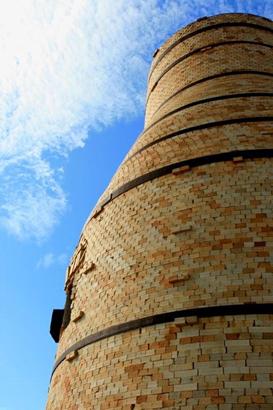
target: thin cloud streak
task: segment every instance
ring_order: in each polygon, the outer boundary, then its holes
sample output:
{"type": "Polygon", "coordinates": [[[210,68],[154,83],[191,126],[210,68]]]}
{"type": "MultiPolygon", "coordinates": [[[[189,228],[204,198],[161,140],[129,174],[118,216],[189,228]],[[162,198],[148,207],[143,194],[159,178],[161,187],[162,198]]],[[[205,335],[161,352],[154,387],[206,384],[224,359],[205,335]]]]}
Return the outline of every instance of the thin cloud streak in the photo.
{"type": "Polygon", "coordinates": [[[249,12],[264,15],[269,18],[273,16],[273,6],[271,1],[255,1],[169,0],[163,1],[149,0],[117,0],[111,4],[108,0],[39,0],[25,0],[21,2],[11,0],[7,3],[2,0],[0,18],[0,45],[1,51],[0,86],[0,225],[19,238],[31,237],[39,240],[47,237],[65,210],[67,201],[61,186],[63,174],[54,164],[58,157],[60,163],[73,150],[82,147],[93,130],[108,126],[118,120],[134,116],[140,113],[143,109],[147,75],[153,51],[166,37],[185,24],[201,16],[227,12],[249,12]]]}
{"type": "Polygon", "coordinates": [[[39,269],[44,269],[42,270],[48,269],[53,266],[59,265],[63,266],[67,263],[68,259],[68,257],[66,253],[62,253],[57,255],[53,253],[49,252],[47,253],[41,257],[37,263],[36,268],[39,269]]]}

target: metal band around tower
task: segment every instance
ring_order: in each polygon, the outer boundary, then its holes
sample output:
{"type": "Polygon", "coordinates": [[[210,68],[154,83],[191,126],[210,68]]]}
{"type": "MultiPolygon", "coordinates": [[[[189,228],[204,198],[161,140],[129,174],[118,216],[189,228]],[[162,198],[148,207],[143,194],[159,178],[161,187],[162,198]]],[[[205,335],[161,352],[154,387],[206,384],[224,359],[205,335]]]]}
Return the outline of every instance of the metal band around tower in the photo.
{"type": "Polygon", "coordinates": [[[180,318],[194,316],[201,318],[219,316],[242,315],[247,315],[268,314],[273,315],[273,303],[258,304],[254,303],[245,303],[247,304],[228,305],[212,306],[180,310],[158,314],[130,321],[117,325],[112,326],[87,336],[81,340],[75,343],[62,353],[55,363],[51,377],[57,368],[65,359],[68,354],[74,351],[79,350],[98,341],[126,332],[149,326],[161,324],[175,321],[175,319],[180,318]]]}
{"type": "MultiPolygon", "coordinates": [[[[250,70],[232,70],[232,71],[221,73],[211,75],[200,79],[186,85],[185,85],[181,88],[180,88],[174,93],[161,103],[153,113],[152,117],[153,116],[168,102],[173,98],[182,92],[190,88],[200,84],[204,82],[210,81],[216,79],[233,76],[241,75],[245,75],[247,74],[257,76],[273,77],[273,73],[264,71],[250,70]]],[[[141,135],[145,132],[146,132],[149,127],[147,127],[141,135]]]]}
{"type": "Polygon", "coordinates": [[[273,46],[272,44],[268,44],[257,42],[245,40],[240,40],[242,41],[225,41],[214,44],[208,44],[205,46],[200,47],[189,53],[184,55],[175,61],[162,71],[162,72],[154,81],[154,83],[151,88],[147,96],[146,100],[146,104],[147,104],[152,93],[155,88],[160,80],[174,67],[193,55],[198,53],[201,52],[209,47],[210,49],[219,47],[223,46],[245,44],[268,48],[273,50],[273,46]]]}
{"type": "MultiPolygon", "coordinates": [[[[146,134],[146,132],[152,128],[157,124],[172,115],[189,108],[200,105],[205,104],[212,102],[223,101],[231,99],[242,98],[266,97],[273,97],[273,92],[244,92],[246,93],[228,94],[211,97],[199,100],[196,100],[186,104],[182,105],[179,107],[165,114],[161,117],[149,125],[141,135],[141,136],[146,134]]],[[[133,156],[132,154],[132,156],[128,158],[128,160],[133,156]]],[[[273,73],[272,76],[273,78],[273,73]]]]}
{"type": "MultiPolygon", "coordinates": [[[[146,182],[151,181],[159,177],[170,174],[177,168],[185,166],[194,167],[212,164],[227,161],[232,161],[236,157],[241,156],[245,159],[273,158],[273,148],[271,149],[264,149],[242,150],[237,150],[216,154],[194,158],[174,163],[160,168],[140,176],[124,184],[112,192],[109,196],[99,203],[99,209],[102,209],[114,199],[132,189],[146,182]]],[[[88,223],[97,213],[96,209],[89,219],[88,223]]]]}
{"type": "Polygon", "coordinates": [[[273,34],[273,30],[269,27],[257,24],[245,22],[223,22],[221,23],[213,24],[209,26],[206,26],[194,31],[187,34],[183,35],[177,40],[173,43],[156,59],[149,74],[149,80],[154,70],[161,60],[174,48],[179,44],[192,37],[201,33],[212,30],[216,30],[220,28],[233,27],[245,27],[252,28],[269,32],[273,34]]]}
{"type": "Polygon", "coordinates": [[[192,132],[208,129],[215,127],[218,127],[228,125],[247,123],[266,122],[273,122],[273,116],[263,116],[261,117],[246,117],[215,121],[184,128],[178,130],[172,133],[165,135],[146,144],[141,148],[132,154],[128,159],[129,159],[145,150],[150,147],[159,143],[166,140],[192,132]]]}

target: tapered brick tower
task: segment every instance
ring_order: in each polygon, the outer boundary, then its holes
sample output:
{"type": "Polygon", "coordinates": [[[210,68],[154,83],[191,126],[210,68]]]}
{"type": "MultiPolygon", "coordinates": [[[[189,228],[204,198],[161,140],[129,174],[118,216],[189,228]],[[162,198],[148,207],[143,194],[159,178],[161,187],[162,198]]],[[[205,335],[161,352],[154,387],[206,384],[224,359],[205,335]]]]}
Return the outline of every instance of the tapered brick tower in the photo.
{"type": "Polygon", "coordinates": [[[54,339],[60,340],[48,398],[47,410],[138,409],[273,409],[273,187],[273,23],[265,18],[241,14],[226,14],[199,20],[176,33],[155,54],[148,82],[145,128],[120,167],[86,223],[67,273],[66,285],[67,301],[63,318],[62,311],[54,311],[51,328],[54,339]]]}

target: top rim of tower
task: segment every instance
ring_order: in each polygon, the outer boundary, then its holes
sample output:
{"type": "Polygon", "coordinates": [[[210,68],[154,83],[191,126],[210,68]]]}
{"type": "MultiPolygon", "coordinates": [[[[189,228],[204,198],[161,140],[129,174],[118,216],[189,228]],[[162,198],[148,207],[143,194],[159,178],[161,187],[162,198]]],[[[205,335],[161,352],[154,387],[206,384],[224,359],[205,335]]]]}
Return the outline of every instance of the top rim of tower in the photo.
{"type": "Polygon", "coordinates": [[[259,26],[263,26],[266,28],[271,28],[273,33],[273,20],[266,17],[253,14],[249,13],[222,13],[214,15],[201,17],[183,27],[170,36],[166,41],[162,43],[160,47],[155,50],[153,57],[149,74],[149,78],[157,65],[166,54],[176,46],[176,44],[181,42],[192,36],[215,26],[223,25],[223,27],[226,23],[231,24],[233,23],[239,26],[240,23],[245,24],[247,23],[259,26]]]}

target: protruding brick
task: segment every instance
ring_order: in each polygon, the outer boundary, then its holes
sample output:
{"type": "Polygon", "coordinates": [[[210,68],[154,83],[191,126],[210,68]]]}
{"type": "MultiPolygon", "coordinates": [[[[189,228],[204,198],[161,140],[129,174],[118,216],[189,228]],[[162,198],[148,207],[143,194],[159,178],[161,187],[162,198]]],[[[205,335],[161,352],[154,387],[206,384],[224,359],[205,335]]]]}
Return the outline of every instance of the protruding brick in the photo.
{"type": "Polygon", "coordinates": [[[76,311],[75,313],[73,312],[72,316],[72,320],[73,322],[77,322],[81,319],[82,319],[85,314],[84,311],[80,310],[81,311],[76,311]]]}
{"type": "Polygon", "coordinates": [[[190,166],[189,165],[186,165],[173,169],[172,173],[175,175],[179,175],[189,171],[190,170],[190,166]]]}
{"type": "Polygon", "coordinates": [[[69,362],[71,362],[78,357],[79,354],[77,350],[73,351],[68,354],[67,354],[65,359],[69,362]]]}

